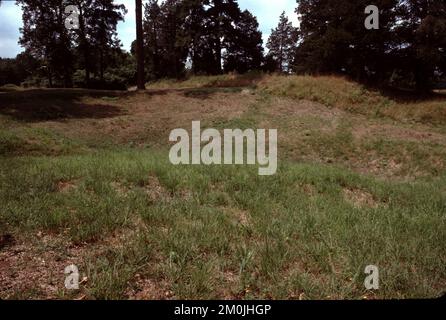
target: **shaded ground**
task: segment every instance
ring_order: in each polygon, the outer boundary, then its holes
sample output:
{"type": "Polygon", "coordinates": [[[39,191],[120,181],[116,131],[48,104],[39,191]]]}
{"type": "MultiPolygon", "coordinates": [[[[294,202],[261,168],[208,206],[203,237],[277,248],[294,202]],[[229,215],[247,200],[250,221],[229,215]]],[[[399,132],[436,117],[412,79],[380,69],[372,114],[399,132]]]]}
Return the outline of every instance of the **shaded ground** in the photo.
{"type": "Polygon", "coordinates": [[[109,92],[98,92],[74,89],[70,90],[44,89],[29,90],[16,92],[2,93],[0,101],[0,114],[6,115],[16,120],[32,122],[78,118],[89,118],[98,119],[118,116],[122,114],[122,109],[106,103],[108,101],[113,101],[124,94],[109,92]],[[80,98],[84,95],[100,98],[103,100],[95,104],[83,104],[80,98]]]}

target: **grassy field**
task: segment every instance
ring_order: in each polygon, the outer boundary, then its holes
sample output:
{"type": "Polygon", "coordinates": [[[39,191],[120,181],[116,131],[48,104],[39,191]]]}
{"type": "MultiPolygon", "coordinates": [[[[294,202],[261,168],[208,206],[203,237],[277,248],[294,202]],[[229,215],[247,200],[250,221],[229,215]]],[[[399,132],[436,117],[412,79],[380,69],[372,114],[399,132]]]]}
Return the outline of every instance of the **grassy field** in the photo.
{"type": "Polygon", "coordinates": [[[235,299],[357,299],[437,297],[446,291],[446,96],[440,92],[428,97],[411,97],[370,90],[341,78],[329,77],[286,77],[250,75],[246,76],[196,77],[183,82],[161,81],[150,85],[145,93],[53,89],[24,90],[11,88],[0,93],[0,298],[139,299],[235,299]],[[172,166],[168,158],[168,135],[173,128],[190,129],[192,120],[201,120],[202,126],[218,128],[278,128],[279,169],[276,175],[261,177],[254,166],[172,166]],[[81,289],[73,292],[64,288],[64,267],[76,264],[81,274],[81,289]],[[380,290],[368,291],[364,288],[364,267],[377,264],[380,271],[380,290]]]}

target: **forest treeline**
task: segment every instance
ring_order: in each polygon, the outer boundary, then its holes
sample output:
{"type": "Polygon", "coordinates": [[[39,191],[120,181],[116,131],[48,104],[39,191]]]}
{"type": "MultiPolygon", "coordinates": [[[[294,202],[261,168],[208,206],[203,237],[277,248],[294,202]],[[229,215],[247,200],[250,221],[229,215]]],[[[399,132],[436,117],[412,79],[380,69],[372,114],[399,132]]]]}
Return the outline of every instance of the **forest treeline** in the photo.
{"type": "MultiPolygon", "coordinates": [[[[277,27],[272,30],[268,41],[264,44],[257,19],[249,10],[242,10],[236,0],[150,0],[144,2],[144,56],[146,80],[151,81],[163,78],[183,78],[192,74],[211,75],[233,72],[241,74],[252,71],[275,72],[287,74],[341,74],[366,83],[428,91],[444,81],[446,73],[446,1],[416,0],[374,0],[373,4],[379,8],[379,30],[369,30],[364,27],[365,11],[371,0],[297,0],[296,12],[300,20],[299,28],[294,27],[284,12],[279,18],[277,27]]],[[[124,19],[127,10],[119,1],[107,0],[17,0],[23,11],[23,26],[19,42],[26,50],[14,59],[0,59],[0,84],[11,83],[33,86],[124,89],[136,82],[135,41],[130,52],[123,51],[117,32],[117,24],[124,19]],[[65,9],[68,3],[77,6],[79,14],[79,29],[68,29],[65,25],[66,16],[65,9]]]]}

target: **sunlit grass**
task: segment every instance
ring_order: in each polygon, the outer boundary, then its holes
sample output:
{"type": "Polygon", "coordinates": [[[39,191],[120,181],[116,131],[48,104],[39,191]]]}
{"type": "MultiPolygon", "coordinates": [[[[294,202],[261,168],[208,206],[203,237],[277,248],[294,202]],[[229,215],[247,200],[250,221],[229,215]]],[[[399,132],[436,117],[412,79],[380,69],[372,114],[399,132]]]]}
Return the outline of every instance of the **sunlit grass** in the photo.
{"type": "Polygon", "coordinates": [[[211,298],[232,297],[242,294],[246,298],[287,298],[304,293],[306,298],[359,298],[366,293],[363,287],[364,267],[370,264],[378,265],[382,272],[382,288],[375,296],[384,298],[432,297],[440,294],[439,285],[445,278],[446,196],[441,190],[446,178],[434,182],[414,183],[390,183],[358,175],[334,167],[306,164],[282,164],[277,175],[270,177],[259,177],[255,168],[228,166],[202,167],[175,167],[168,162],[167,154],[148,151],[121,150],[93,155],[47,158],[7,159],[1,162],[0,187],[1,210],[0,220],[3,231],[35,234],[39,231],[62,234],[77,243],[104,240],[116,230],[133,230],[129,240],[122,244],[124,249],[110,247],[100,257],[93,257],[81,262],[83,270],[88,270],[91,281],[86,288],[90,296],[98,298],[123,298],[129,281],[138,273],[160,282],[161,278],[177,298],[211,298]],[[369,197],[373,203],[362,203],[345,197],[345,189],[369,197]]]}
{"type": "MultiPolygon", "coordinates": [[[[298,299],[422,298],[439,296],[446,287],[446,219],[446,157],[441,96],[402,102],[341,78],[333,77],[264,76],[253,74],[244,76],[195,77],[183,82],[164,81],[150,84],[150,88],[196,88],[192,90],[156,90],[140,93],[95,92],[84,90],[38,90],[3,93],[0,102],[0,235],[11,235],[18,243],[0,250],[7,257],[29,257],[46,261],[48,272],[61,275],[67,263],[76,263],[87,280],[81,286],[81,293],[63,290],[63,280],[53,280],[60,298],[163,298],[211,299],[220,298],[298,299]],[[168,133],[170,128],[190,128],[190,119],[199,120],[204,109],[206,113],[201,126],[219,129],[277,128],[279,133],[279,172],[274,176],[260,177],[255,166],[172,166],[168,159],[168,133]],[[372,264],[380,268],[381,288],[375,292],[366,291],[363,284],[365,266],[372,264]],[[16,250],[26,250],[22,255],[9,255],[16,250]]],[[[48,296],[38,288],[10,292],[7,298],[40,298],[48,296]]],[[[18,273],[34,270],[33,260],[12,265],[18,273]]]]}

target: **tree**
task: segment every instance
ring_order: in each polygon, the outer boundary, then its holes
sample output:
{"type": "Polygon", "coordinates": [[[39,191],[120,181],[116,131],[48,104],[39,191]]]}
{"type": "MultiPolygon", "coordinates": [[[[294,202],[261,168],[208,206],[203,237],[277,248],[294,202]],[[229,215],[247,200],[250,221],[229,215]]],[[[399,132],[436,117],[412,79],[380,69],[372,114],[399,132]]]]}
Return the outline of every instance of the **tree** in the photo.
{"type": "Polygon", "coordinates": [[[408,76],[412,76],[417,90],[421,92],[429,91],[433,86],[438,77],[444,77],[446,73],[446,41],[445,37],[446,29],[446,3],[442,1],[416,0],[400,1],[397,8],[398,18],[399,22],[395,29],[395,35],[399,42],[398,51],[399,55],[405,63],[399,66],[402,71],[408,76]]]}
{"type": "Polygon", "coordinates": [[[143,23],[144,32],[145,60],[145,64],[148,76],[152,79],[157,79],[161,77],[162,69],[160,65],[161,56],[162,54],[160,48],[160,33],[162,21],[161,16],[161,9],[159,5],[157,0],[152,0],[147,4],[145,5],[144,24],[143,23]]]}
{"type": "Polygon", "coordinates": [[[38,71],[39,66],[38,61],[33,58],[29,53],[25,51],[19,54],[13,59],[4,59],[0,58],[0,86],[7,84],[21,85],[24,80],[28,77],[34,73],[38,71]]]}
{"type": "Polygon", "coordinates": [[[241,12],[236,0],[182,0],[179,11],[183,22],[183,29],[178,33],[180,46],[186,46],[192,63],[192,71],[197,74],[220,74],[222,71],[223,53],[232,42],[231,37],[235,36],[235,28],[241,16],[241,12]]]}
{"type": "Polygon", "coordinates": [[[143,31],[142,8],[142,0],[136,0],[136,34],[137,38],[136,42],[137,62],[137,87],[140,91],[145,89],[144,62],[144,44],[143,31]]]}
{"type": "Polygon", "coordinates": [[[206,11],[203,0],[184,0],[182,7],[182,14],[184,18],[184,26],[180,33],[181,43],[187,47],[189,56],[191,61],[191,71],[196,74],[212,69],[210,61],[213,61],[213,55],[212,50],[208,44],[207,32],[205,28],[205,24],[202,22],[206,20],[206,11]]]}
{"type": "Polygon", "coordinates": [[[395,23],[395,7],[398,0],[377,0],[373,3],[380,9],[379,22],[379,30],[367,30],[364,25],[365,17],[365,8],[371,3],[366,0],[349,1],[345,0],[299,0],[296,11],[300,17],[301,43],[297,51],[296,62],[298,71],[312,73],[338,73],[347,74],[359,80],[364,80],[367,76],[384,74],[383,67],[390,64],[385,53],[390,46],[391,31],[395,23]]]}
{"type": "Polygon", "coordinates": [[[234,34],[234,25],[238,23],[241,13],[238,3],[234,0],[209,0],[204,3],[209,7],[206,12],[206,17],[207,19],[205,23],[206,36],[208,41],[206,44],[213,54],[213,63],[210,70],[206,70],[212,74],[220,74],[222,71],[222,52],[225,48],[225,44],[232,42],[229,36],[234,34]]]}
{"type": "Polygon", "coordinates": [[[262,38],[256,18],[247,11],[242,13],[235,0],[166,0],[160,6],[159,1],[152,0],[145,6],[145,17],[144,22],[147,69],[150,78],[171,77],[181,77],[184,73],[187,59],[190,58],[192,73],[217,74],[222,73],[222,63],[225,70],[233,70],[240,72],[259,68],[263,59],[262,38]]]}
{"type": "Polygon", "coordinates": [[[277,27],[273,29],[267,43],[267,47],[269,51],[268,55],[276,62],[279,72],[283,73],[287,73],[291,72],[292,68],[293,61],[295,54],[297,46],[298,36],[298,29],[292,26],[292,24],[288,19],[284,11],[280,17],[279,23],[277,27]]]}
{"type": "Polygon", "coordinates": [[[91,24],[92,20],[91,17],[91,13],[93,9],[93,0],[77,0],[73,3],[78,7],[79,13],[79,28],[76,33],[78,37],[78,41],[79,45],[78,48],[81,53],[83,57],[83,64],[85,71],[85,83],[88,87],[90,80],[90,73],[92,66],[90,59],[91,54],[90,49],[92,45],[89,40],[89,36],[91,33],[91,24]]]}
{"type": "Polygon", "coordinates": [[[117,36],[117,23],[124,20],[124,16],[127,11],[124,5],[120,5],[114,4],[114,1],[106,0],[93,0],[92,6],[94,6],[89,19],[90,29],[90,39],[94,50],[94,54],[97,58],[98,72],[101,80],[103,80],[106,67],[111,65],[115,62],[113,58],[117,52],[120,52],[121,43],[117,36]]]}
{"type": "Polygon", "coordinates": [[[116,67],[117,62],[122,54],[120,47],[120,42],[117,37],[116,27],[119,21],[123,20],[126,11],[124,5],[116,5],[112,0],[74,0],[69,4],[76,6],[79,17],[79,28],[69,28],[65,25],[69,16],[66,12],[67,6],[66,0],[51,0],[44,2],[36,0],[19,0],[18,2],[23,8],[23,26],[21,33],[20,43],[24,46],[27,52],[40,62],[47,75],[49,87],[56,86],[72,87],[74,70],[82,68],[85,72],[85,80],[81,85],[89,86],[91,71],[100,78],[100,82],[104,82],[104,74],[107,68],[116,67]]]}
{"type": "Polygon", "coordinates": [[[147,70],[149,79],[155,79],[167,77],[170,78],[178,78],[182,76],[184,72],[186,58],[187,58],[189,42],[184,37],[184,31],[185,19],[182,1],[174,0],[168,0],[163,2],[160,6],[157,0],[151,0],[145,7],[144,31],[145,41],[147,70]]]}
{"type": "Polygon", "coordinates": [[[232,71],[236,71],[239,73],[244,73],[251,70],[259,70],[261,66],[263,58],[263,46],[262,33],[258,30],[259,26],[257,19],[248,11],[246,10],[242,12],[238,22],[235,26],[232,36],[228,37],[227,41],[226,50],[224,56],[224,70],[227,72],[232,71]]]}
{"type": "Polygon", "coordinates": [[[99,75],[100,79],[103,80],[106,67],[114,63],[113,58],[115,53],[120,51],[121,42],[117,39],[117,34],[116,30],[118,22],[124,20],[124,16],[127,11],[124,5],[116,5],[113,1],[107,0],[73,0],[73,4],[77,6],[79,15],[79,28],[73,30],[77,46],[77,50],[82,58],[82,64],[85,71],[85,82],[88,86],[90,79],[90,72],[92,71],[99,75]]]}
{"type": "Polygon", "coordinates": [[[184,3],[180,0],[165,0],[161,6],[162,24],[161,41],[164,75],[162,76],[173,78],[178,78],[182,76],[184,72],[185,62],[188,51],[187,47],[188,43],[182,39],[183,35],[181,31],[184,27],[184,17],[182,7],[184,3]]]}
{"type": "Polygon", "coordinates": [[[22,34],[19,43],[35,58],[42,61],[48,77],[48,83],[51,88],[54,84],[54,80],[66,87],[72,86],[72,80],[73,64],[74,58],[72,52],[72,39],[69,32],[65,27],[65,6],[63,0],[49,0],[44,2],[36,0],[18,0],[17,2],[22,6],[23,14],[23,28],[20,29],[22,34]]]}
{"type": "Polygon", "coordinates": [[[374,5],[379,8],[379,30],[369,30],[364,27],[364,9],[371,3],[366,0],[349,1],[345,0],[299,0],[297,11],[301,20],[301,42],[296,54],[297,71],[309,73],[340,73],[345,74],[357,80],[380,84],[388,84],[425,91],[431,89],[437,78],[445,75],[445,52],[446,48],[444,34],[446,30],[446,3],[442,1],[418,0],[375,0],[374,5]]]}

